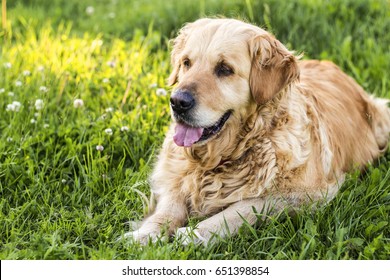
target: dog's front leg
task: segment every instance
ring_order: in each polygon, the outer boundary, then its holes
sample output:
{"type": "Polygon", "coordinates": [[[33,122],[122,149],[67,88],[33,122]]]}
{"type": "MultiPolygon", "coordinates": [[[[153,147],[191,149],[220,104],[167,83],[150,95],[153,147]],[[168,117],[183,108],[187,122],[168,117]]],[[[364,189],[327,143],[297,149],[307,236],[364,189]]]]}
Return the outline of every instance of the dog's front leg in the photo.
{"type": "Polygon", "coordinates": [[[257,198],[255,199],[243,200],[235,203],[219,213],[199,223],[194,230],[185,227],[183,228],[179,228],[176,234],[177,237],[182,240],[183,244],[188,244],[191,242],[207,245],[212,238],[216,235],[223,237],[227,235],[233,235],[237,233],[239,228],[245,221],[251,225],[252,225],[257,221],[259,213],[266,214],[274,214],[282,210],[287,205],[281,199],[261,198],[257,198]]]}
{"type": "Polygon", "coordinates": [[[148,243],[149,239],[154,242],[162,238],[167,237],[173,233],[178,227],[183,226],[186,220],[187,216],[187,209],[184,200],[174,195],[170,195],[169,193],[161,197],[157,202],[156,208],[154,212],[142,222],[141,226],[136,230],[132,232],[129,232],[124,235],[125,238],[131,238],[135,241],[137,241],[144,245],[148,243]]]}

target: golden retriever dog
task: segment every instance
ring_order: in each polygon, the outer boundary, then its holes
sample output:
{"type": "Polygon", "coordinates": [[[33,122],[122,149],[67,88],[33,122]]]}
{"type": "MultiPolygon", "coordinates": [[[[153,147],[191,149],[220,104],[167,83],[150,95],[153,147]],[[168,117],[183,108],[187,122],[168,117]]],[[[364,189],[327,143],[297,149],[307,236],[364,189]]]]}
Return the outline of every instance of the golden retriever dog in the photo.
{"type": "Polygon", "coordinates": [[[306,203],[330,201],[336,194],[344,180],[346,172],[363,167],[377,158],[387,150],[390,130],[390,110],[387,105],[388,100],[371,97],[350,77],[345,74],[333,62],[312,60],[303,61],[267,31],[253,25],[232,19],[213,19],[205,18],[185,25],[174,40],[171,59],[173,70],[169,78],[169,85],[175,85],[170,100],[173,122],[167,134],[150,179],[153,200],[155,204],[150,214],[135,231],[126,233],[124,237],[143,243],[178,234],[184,243],[194,242],[206,244],[216,235],[222,237],[235,234],[244,222],[254,224],[259,217],[259,213],[276,214],[284,209],[292,209],[306,203]],[[192,229],[186,227],[189,217],[199,217],[201,221],[192,229]]]}

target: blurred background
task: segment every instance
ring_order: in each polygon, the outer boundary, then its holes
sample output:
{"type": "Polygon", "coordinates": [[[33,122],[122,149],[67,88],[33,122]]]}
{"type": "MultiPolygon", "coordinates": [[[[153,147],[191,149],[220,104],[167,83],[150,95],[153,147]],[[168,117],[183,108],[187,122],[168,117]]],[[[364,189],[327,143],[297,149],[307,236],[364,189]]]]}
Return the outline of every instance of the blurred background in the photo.
{"type": "Polygon", "coordinates": [[[140,29],[146,32],[151,27],[167,37],[172,37],[180,26],[185,22],[192,21],[200,17],[218,15],[228,17],[242,18],[266,28],[275,33],[283,41],[289,42],[300,48],[307,48],[313,46],[309,51],[316,55],[327,49],[334,47],[334,40],[338,43],[349,36],[354,35],[356,40],[367,35],[365,26],[370,26],[371,31],[378,31],[375,35],[379,35],[381,30],[390,30],[390,8],[389,1],[383,0],[292,0],[288,1],[270,0],[175,0],[168,1],[156,0],[23,0],[7,0],[8,16],[14,32],[20,32],[28,25],[37,28],[49,22],[54,26],[65,23],[71,23],[73,31],[79,33],[87,32],[96,34],[101,32],[105,36],[113,36],[128,39],[132,38],[136,29],[140,29]],[[361,23],[356,24],[357,20],[361,23]]]}

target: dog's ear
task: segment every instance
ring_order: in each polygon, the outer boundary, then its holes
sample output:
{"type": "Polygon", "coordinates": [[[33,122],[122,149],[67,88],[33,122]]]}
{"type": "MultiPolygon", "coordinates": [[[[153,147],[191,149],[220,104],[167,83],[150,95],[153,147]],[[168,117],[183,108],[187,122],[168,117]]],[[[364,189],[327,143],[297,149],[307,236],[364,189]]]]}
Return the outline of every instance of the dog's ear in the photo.
{"type": "Polygon", "coordinates": [[[267,32],[266,34],[257,35],[250,41],[249,45],[252,58],[252,64],[249,82],[252,95],[256,103],[260,105],[265,103],[272,99],[275,95],[295,80],[299,78],[299,69],[297,63],[297,58],[281,43],[267,32]]]}
{"type": "Polygon", "coordinates": [[[172,45],[171,60],[171,64],[173,68],[172,72],[169,77],[168,80],[168,85],[171,86],[177,83],[179,70],[180,70],[180,66],[179,55],[182,51],[183,50],[189,33],[192,25],[192,23],[189,23],[184,26],[179,32],[178,36],[174,39],[170,41],[171,45],[172,45]]]}

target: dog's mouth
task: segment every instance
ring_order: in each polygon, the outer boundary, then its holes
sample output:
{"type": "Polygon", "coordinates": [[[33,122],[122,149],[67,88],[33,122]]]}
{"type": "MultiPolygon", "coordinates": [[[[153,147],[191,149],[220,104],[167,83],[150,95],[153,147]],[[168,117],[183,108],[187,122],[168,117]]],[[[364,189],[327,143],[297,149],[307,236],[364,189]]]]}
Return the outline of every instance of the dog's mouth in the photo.
{"type": "Polygon", "coordinates": [[[177,122],[175,129],[175,134],[173,138],[175,143],[179,146],[189,147],[196,143],[207,140],[220,132],[224,125],[231,115],[232,111],[228,111],[214,124],[212,126],[204,128],[200,127],[193,127],[182,122],[177,122]]]}

